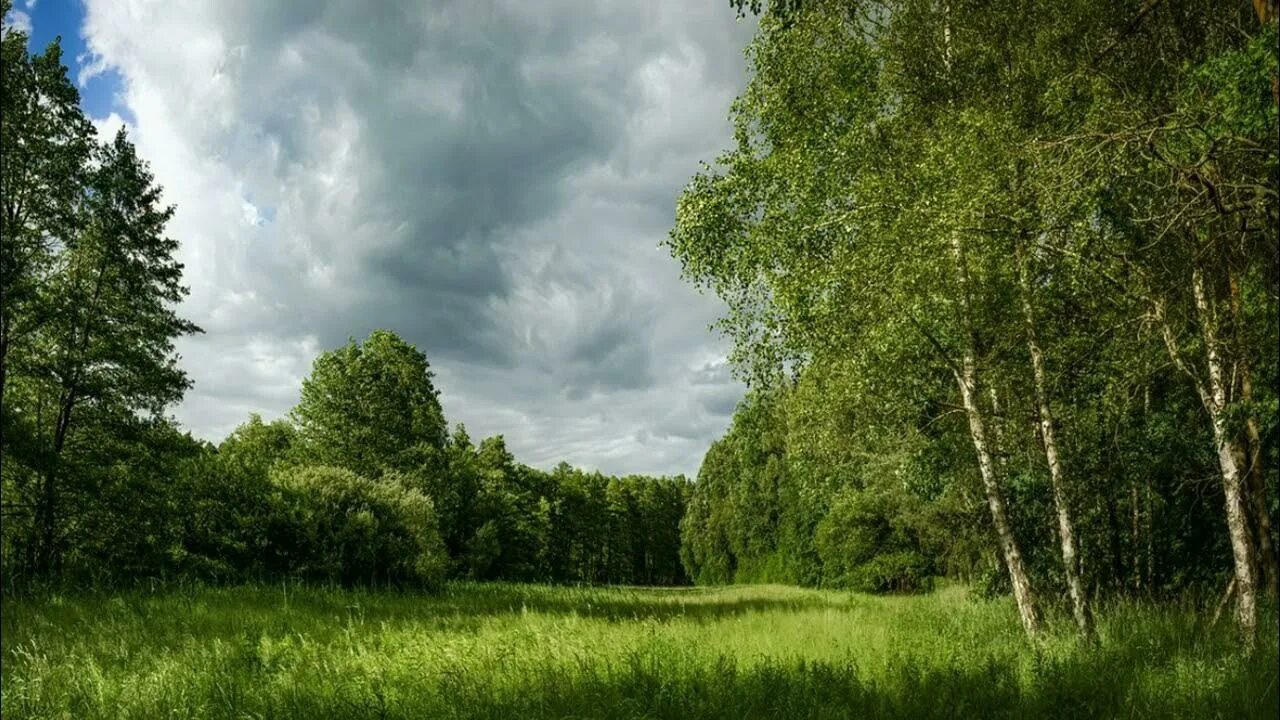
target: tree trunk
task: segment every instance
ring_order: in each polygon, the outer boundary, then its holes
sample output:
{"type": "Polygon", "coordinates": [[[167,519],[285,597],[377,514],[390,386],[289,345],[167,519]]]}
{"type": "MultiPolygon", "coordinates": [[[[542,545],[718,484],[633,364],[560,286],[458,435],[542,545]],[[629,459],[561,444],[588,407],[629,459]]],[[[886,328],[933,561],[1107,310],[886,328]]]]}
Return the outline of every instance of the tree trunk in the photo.
{"type": "Polygon", "coordinates": [[[1192,273],[1192,292],[1206,351],[1207,379],[1188,363],[1182,354],[1173,328],[1166,317],[1163,303],[1157,298],[1151,297],[1152,309],[1170,358],[1180,370],[1189,376],[1210,420],[1223,483],[1226,519],[1232,550],[1239,627],[1246,646],[1252,647],[1256,638],[1256,592],[1254,550],[1244,492],[1246,456],[1238,435],[1230,425],[1227,415],[1227,407],[1230,397],[1226,368],[1217,332],[1215,316],[1200,268],[1193,268],[1192,273]]]}
{"type": "Polygon", "coordinates": [[[1109,586],[1116,590],[1124,590],[1126,583],[1120,524],[1115,512],[1115,504],[1105,497],[1099,497],[1098,502],[1107,518],[1107,535],[1109,556],[1112,576],[1109,586]]]}
{"type": "Polygon", "coordinates": [[[1228,529],[1231,541],[1238,597],[1238,615],[1241,631],[1248,645],[1252,645],[1256,632],[1256,587],[1252,554],[1253,545],[1244,503],[1241,468],[1244,456],[1237,441],[1225,428],[1225,418],[1220,414],[1213,420],[1215,440],[1222,472],[1228,529]]]}
{"type": "Polygon", "coordinates": [[[1230,396],[1225,365],[1216,331],[1214,314],[1208,298],[1202,273],[1196,268],[1192,274],[1193,292],[1206,347],[1209,386],[1202,388],[1201,398],[1210,416],[1223,482],[1227,522],[1235,568],[1238,619],[1246,645],[1252,646],[1256,635],[1256,584],[1254,574],[1253,547],[1244,496],[1243,477],[1245,454],[1237,435],[1229,425],[1226,410],[1230,396]]]}
{"type": "Polygon", "coordinates": [[[996,472],[981,406],[978,399],[975,341],[969,299],[969,281],[963,242],[957,233],[952,240],[959,299],[960,323],[962,327],[964,340],[962,363],[956,375],[978,461],[985,494],[1009,575],[1021,622],[1028,635],[1035,638],[1040,632],[1040,619],[1036,608],[1033,590],[1009,520],[1003,495],[996,477],[996,472]]]}
{"type": "Polygon", "coordinates": [[[1247,493],[1253,513],[1257,530],[1262,580],[1269,596],[1275,599],[1280,591],[1280,568],[1273,540],[1273,529],[1266,503],[1266,488],[1261,450],[1261,440],[1258,425],[1255,418],[1250,417],[1246,423],[1249,441],[1247,484],[1247,493]]]}
{"type": "Polygon", "coordinates": [[[1003,417],[999,395],[994,386],[988,385],[988,394],[991,405],[991,411],[993,443],[991,449],[994,457],[996,458],[999,472],[1002,476],[1008,476],[1008,452],[1002,427],[1003,417]]]}
{"type": "Polygon", "coordinates": [[[1049,401],[1043,352],[1039,344],[1031,287],[1024,258],[1019,264],[1019,279],[1029,354],[1032,366],[1035,396],[1040,422],[1040,432],[1050,477],[1063,565],[1074,616],[1080,632],[1088,638],[1094,634],[1094,624],[1083,582],[1078,549],[1066,495],[1064,475],[1058,449],[1056,429],[1049,401]]]}
{"type": "Polygon", "coordinates": [[[61,451],[64,447],[76,398],[74,391],[67,393],[60,406],[56,425],[53,449],[47,461],[41,488],[39,503],[37,510],[37,522],[33,524],[33,534],[38,532],[37,549],[35,560],[35,574],[49,578],[53,574],[58,562],[57,537],[57,474],[61,451]]]}
{"type": "Polygon", "coordinates": [[[1219,619],[1223,610],[1235,590],[1236,578],[1232,576],[1221,598],[1217,604],[1214,612],[1209,623],[1210,627],[1215,626],[1219,619]]]}
{"type": "MultiPolygon", "coordinates": [[[[1256,531],[1261,575],[1266,592],[1273,598],[1277,597],[1277,588],[1280,569],[1272,539],[1272,525],[1266,503],[1266,486],[1262,453],[1262,439],[1256,415],[1249,407],[1245,424],[1247,448],[1246,496],[1249,502],[1256,531]]],[[[1236,338],[1237,352],[1240,356],[1239,366],[1241,401],[1247,404],[1253,400],[1253,387],[1250,365],[1245,358],[1246,340],[1238,334],[1244,320],[1242,312],[1239,283],[1233,273],[1229,277],[1232,318],[1237,334],[1236,338]]]]}

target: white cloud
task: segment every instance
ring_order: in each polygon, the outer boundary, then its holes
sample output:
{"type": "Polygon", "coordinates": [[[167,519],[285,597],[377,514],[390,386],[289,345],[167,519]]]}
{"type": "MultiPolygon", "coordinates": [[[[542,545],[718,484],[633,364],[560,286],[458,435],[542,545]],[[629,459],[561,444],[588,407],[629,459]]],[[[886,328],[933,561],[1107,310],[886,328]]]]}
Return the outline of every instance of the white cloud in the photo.
{"type": "Polygon", "coordinates": [[[121,128],[125,129],[128,134],[132,136],[136,134],[133,128],[116,112],[112,112],[105,118],[91,118],[100,139],[104,140],[114,137],[121,128]]]}
{"type": "MultiPolygon", "coordinates": [[[[11,9],[4,19],[4,23],[5,27],[24,33],[30,38],[33,28],[31,17],[28,13],[15,9],[11,9]]],[[[27,9],[31,9],[30,4],[27,9]]]]}

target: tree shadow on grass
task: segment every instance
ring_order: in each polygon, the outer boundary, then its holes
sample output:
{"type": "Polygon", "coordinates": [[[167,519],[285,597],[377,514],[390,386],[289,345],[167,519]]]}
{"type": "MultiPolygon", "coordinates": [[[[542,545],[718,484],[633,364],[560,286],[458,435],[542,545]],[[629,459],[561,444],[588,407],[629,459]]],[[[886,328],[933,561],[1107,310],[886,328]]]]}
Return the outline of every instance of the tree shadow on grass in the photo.
{"type": "Polygon", "coordinates": [[[967,661],[963,666],[921,669],[906,663],[867,681],[852,663],[760,661],[747,668],[726,657],[710,663],[690,665],[635,655],[615,669],[575,668],[573,673],[544,668],[529,671],[513,686],[495,687],[481,678],[458,676],[437,687],[340,693],[323,698],[295,697],[288,707],[274,707],[271,714],[289,717],[407,718],[436,717],[463,720],[526,718],[736,720],[751,718],[819,719],[854,718],[1024,719],[1137,718],[1274,718],[1280,710],[1280,699],[1264,662],[1251,662],[1223,686],[1208,688],[1189,684],[1166,691],[1142,684],[1140,666],[1120,667],[1104,655],[1065,664],[1027,685],[1010,666],[991,659],[967,661]]]}

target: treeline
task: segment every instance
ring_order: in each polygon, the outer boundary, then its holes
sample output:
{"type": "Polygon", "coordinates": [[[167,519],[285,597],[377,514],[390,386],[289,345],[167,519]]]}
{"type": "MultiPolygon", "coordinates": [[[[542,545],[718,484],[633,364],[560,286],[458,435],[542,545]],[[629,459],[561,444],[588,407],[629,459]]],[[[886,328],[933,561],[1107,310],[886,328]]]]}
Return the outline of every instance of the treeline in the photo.
{"type": "MultiPolygon", "coordinates": [[[[993,529],[967,435],[955,408],[947,406],[945,377],[881,433],[868,432],[871,412],[888,422],[885,408],[860,407],[834,388],[855,379],[829,368],[811,368],[792,386],[749,395],[739,407],[730,430],[708,451],[693,488],[683,526],[682,559],[698,583],[777,582],[881,592],[910,592],[928,589],[934,577],[951,577],[991,594],[1009,593],[1009,578],[992,540],[993,529]]],[[[1116,398],[1085,399],[1071,416],[1105,441],[1073,461],[1082,480],[1070,496],[1088,597],[1123,594],[1160,599],[1191,592],[1222,593],[1227,582],[1230,553],[1208,431],[1198,419],[1189,393],[1159,392],[1107,414],[1103,406],[1116,398]]],[[[999,420],[1005,445],[1001,457],[1013,523],[1033,585],[1048,588],[1063,587],[1062,567],[1048,474],[1024,399],[999,420]]]]}
{"type": "MultiPolygon", "coordinates": [[[[768,3],[748,55],[751,82],[732,108],[736,145],[692,180],[680,198],[669,245],[690,279],[717,292],[731,308],[721,327],[734,341],[733,361],[755,390],[705,459],[684,522],[683,561],[700,582],[769,579],[893,590],[915,589],[941,573],[1012,592],[1028,634],[1040,632],[1043,604],[1061,601],[1090,635],[1094,600],[1116,592],[1163,595],[1191,589],[1234,598],[1240,629],[1252,642],[1259,599],[1276,595],[1277,303],[1280,298],[1277,37],[1274,2],[1006,2],[806,0],[768,3]]],[[[761,11],[760,3],[738,2],[739,10],[761,11]]]]}
{"type": "Polygon", "coordinates": [[[679,525],[689,488],[684,478],[607,477],[561,465],[549,473],[518,464],[498,435],[474,445],[461,425],[449,433],[425,355],[387,331],[320,355],[290,417],[269,423],[253,416],[217,446],[191,438],[163,414],[191,385],[175,354],[174,339],[200,330],[174,310],[185,295],[175,241],[164,234],[173,209],[123,131],[101,143],[63,66],[59,42],[32,56],[23,31],[3,29],[3,76],[0,133],[0,341],[0,582],[6,590],[52,585],[120,585],[145,581],[239,582],[290,579],[329,583],[435,586],[448,577],[602,583],[677,584],[688,582],[679,558],[679,525]]]}
{"type": "Polygon", "coordinates": [[[688,583],[679,558],[679,527],[690,485],[683,477],[610,477],[561,464],[550,473],[517,463],[499,435],[474,444],[461,424],[448,436],[425,356],[388,331],[375,331],[367,340],[320,355],[291,416],[268,423],[253,415],[218,445],[196,440],[162,417],[100,427],[84,421],[64,455],[68,470],[57,478],[53,565],[33,564],[31,546],[44,541],[34,516],[16,511],[45,478],[17,452],[5,454],[4,580],[8,589],[50,583],[116,587],[146,581],[255,582],[287,579],[332,584],[435,587],[446,578],[665,585],[688,583]]]}

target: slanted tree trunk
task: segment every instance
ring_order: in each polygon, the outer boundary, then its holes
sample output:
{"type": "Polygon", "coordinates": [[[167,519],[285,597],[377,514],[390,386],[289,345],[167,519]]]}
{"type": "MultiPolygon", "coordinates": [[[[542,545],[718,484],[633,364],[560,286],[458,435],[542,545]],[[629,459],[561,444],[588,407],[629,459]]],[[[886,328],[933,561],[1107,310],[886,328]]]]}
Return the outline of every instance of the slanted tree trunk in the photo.
{"type": "MultiPolygon", "coordinates": [[[[1245,423],[1247,452],[1247,465],[1245,494],[1248,499],[1256,531],[1260,574],[1267,593],[1271,598],[1276,598],[1280,567],[1272,540],[1272,524],[1266,502],[1266,486],[1262,455],[1262,439],[1256,415],[1250,407],[1245,423]]],[[[1244,321],[1239,283],[1233,273],[1229,278],[1232,319],[1237,332],[1235,340],[1240,356],[1239,367],[1241,401],[1247,405],[1253,400],[1253,386],[1250,366],[1243,354],[1247,341],[1238,334],[1244,321]]]]}
{"type": "Polygon", "coordinates": [[[1157,301],[1152,304],[1168,353],[1175,364],[1192,379],[1198,395],[1209,416],[1223,484],[1227,527],[1232,550],[1239,627],[1246,646],[1252,647],[1256,638],[1256,587],[1253,538],[1250,530],[1245,495],[1246,455],[1238,434],[1230,424],[1227,412],[1231,394],[1229,375],[1217,330],[1216,319],[1200,268],[1192,270],[1192,290],[1200,328],[1206,347],[1206,377],[1201,376],[1183,357],[1173,330],[1164,314],[1163,304],[1157,301]]]}
{"type": "Polygon", "coordinates": [[[1256,632],[1256,583],[1254,575],[1253,547],[1244,495],[1245,454],[1236,432],[1229,425],[1226,411],[1230,396],[1229,382],[1213,315],[1202,274],[1197,267],[1193,272],[1193,292],[1206,347],[1208,374],[1208,394],[1203,397],[1210,414],[1223,480],[1227,519],[1234,559],[1238,600],[1238,611],[1241,630],[1248,645],[1252,645],[1256,632]]]}
{"type": "Polygon", "coordinates": [[[1033,591],[1018,544],[1013,533],[1002,491],[999,484],[982,408],[978,398],[978,376],[974,335],[969,298],[969,282],[963,241],[957,233],[952,239],[959,300],[958,304],[963,337],[962,360],[956,376],[977,457],[984,490],[1011,583],[1023,627],[1029,636],[1036,637],[1041,629],[1033,591]]]}
{"type": "Polygon", "coordinates": [[[1030,280],[1025,258],[1019,258],[1019,284],[1029,352],[1033,373],[1034,392],[1040,423],[1040,433],[1050,477],[1063,565],[1074,617],[1080,631],[1086,638],[1094,634],[1094,624],[1083,582],[1078,547],[1066,495],[1064,474],[1058,449],[1057,434],[1048,395],[1044,355],[1039,342],[1030,280]]]}
{"type": "Polygon", "coordinates": [[[1224,608],[1230,598],[1234,593],[1236,582],[1236,578],[1232,576],[1221,598],[1215,607],[1215,610],[1209,623],[1210,627],[1215,626],[1219,619],[1224,608]]]}

